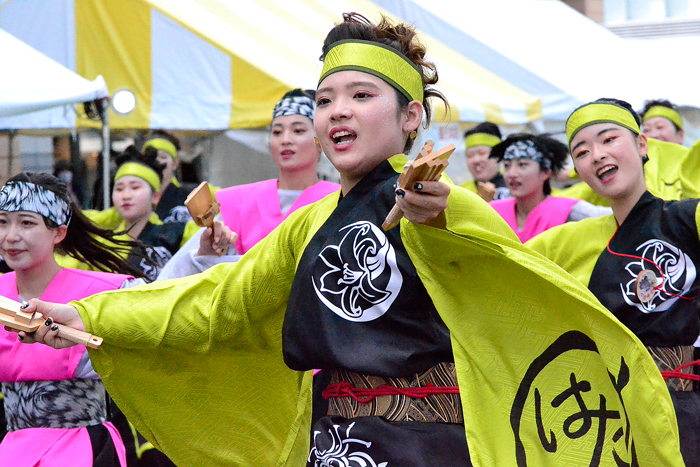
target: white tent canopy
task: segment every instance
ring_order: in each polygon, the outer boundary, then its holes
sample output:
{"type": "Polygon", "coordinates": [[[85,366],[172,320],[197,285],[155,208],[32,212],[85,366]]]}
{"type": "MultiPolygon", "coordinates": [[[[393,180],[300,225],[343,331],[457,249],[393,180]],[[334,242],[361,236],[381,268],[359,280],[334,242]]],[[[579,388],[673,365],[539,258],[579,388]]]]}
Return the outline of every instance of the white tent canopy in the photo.
{"type": "Polygon", "coordinates": [[[677,48],[668,47],[663,54],[649,53],[648,49],[621,38],[557,0],[500,0],[455,2],[451,0],[373,0],[376,4],[395,15],[413,23],[424,32],[447,44],[464,56],[526,92],[541,99],[543,119],[547,121],[564,121],[577,106],[601,97],[611,97],[625,100],[640,109],[645,99],[666,98],[681,106],[700,107],[700,95],[695,78],[690,44],[686,42],[677,48]]]}
{"type": "MultiPolygon", "coordinates": [[[[0,129],[8,129],[23,128],[23,121],[28,118],[34,122],[38,116],[41,120],[42,110],[95,100],[108,96],[107,86],[101,76],[93,81],[88,81],[4,31],[0,29],[0,61],[3,71],[0,75],[0,129]],[[23,114],[31,114],[23,118],[15,117],[23,114]]],[[[61,126],[60,115],[71,113],[60,108],[58,112],[43,112],[44,116],[43,121],[48,124],[54,124],[60,127],[72,127],[72,122],[61,126]],[[58,121],[50,116],[59,116],[58,121]]]]}

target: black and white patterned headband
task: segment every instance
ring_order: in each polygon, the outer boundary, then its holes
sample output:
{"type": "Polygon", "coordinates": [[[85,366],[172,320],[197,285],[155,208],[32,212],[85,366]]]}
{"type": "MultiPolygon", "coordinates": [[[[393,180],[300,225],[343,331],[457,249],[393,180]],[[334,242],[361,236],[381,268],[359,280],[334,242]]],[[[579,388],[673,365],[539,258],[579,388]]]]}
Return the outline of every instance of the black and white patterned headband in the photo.
{"type": "Polygon", "coordinates": [[[521,140],[510,144],[504,153],[503,160],[508,161],[521,158],[529,159],[538,163],[543,170],[550,170],[552,167],[552,163],[550,159],[546,157],[537,147],[533,140],[521,140]]]}
{"type": "Polygon", "coordinates": [[[301,115],[306,117],[313,121],[315,110],[315,102],[310,98],[306,96],[295,96],[284,98],[278,102],[274,108],[272,119],[282,116],[297,115],[301,115]]]}
{"type": "Polygon", "coordinates": [[[59,225],[68,225],[72,215],[70,205],[53,192],[33,183],[18,181],[10,181],[4,185],[0,193],[0,211],[13,212],[22,211],[33,212],[41,215],[59,225]]]}

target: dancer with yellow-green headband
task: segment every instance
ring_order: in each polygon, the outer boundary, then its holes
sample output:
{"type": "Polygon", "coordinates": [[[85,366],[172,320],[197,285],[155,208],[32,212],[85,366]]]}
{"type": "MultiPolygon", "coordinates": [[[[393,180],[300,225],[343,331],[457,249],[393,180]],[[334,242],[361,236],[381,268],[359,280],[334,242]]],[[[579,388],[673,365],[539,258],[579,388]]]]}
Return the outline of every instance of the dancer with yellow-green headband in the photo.
{"type": "Polygon", "coordinates": [[[459,185],[477,194],[487,201],[509,198],[509,192],[503,176],[500,172],[498,161],[490,158],[491,149],[501,142],[501,133],[497,125],[490,122],[483,122],[464,133],[467,168],[474,179],[459,185]]]}
{"type": "Polygon", "coordinates": [[[683,121],[676,106],[667,100],[651,100],[646,102],[641,113],[644,134],[648,137],[672,143],[683,144],[685,135],[683,121]]]}
{"type": "Polygon", "coordinates": [[[183,203],[191,191],[196,188],[198,184],[180,182],[176,176],[179,165],[178,153],[181,148],[179,139],[169,132],[162,130],[153,130],[147,137],[141,151],[145,152],[148,147],[157,149],[157,161],[163,165],[163,179],[160,191],[161,197],[154,211],[162,221],[167,224],[173,222],[187,222],[192,220],[190,215],[183,203]]]}
{"type": "Polygon", "coordinates": [[[602,99],[581,107],[572,113],[567,122],[567,136],[575,167],[583,180],[598,194],[607,200],[613,210],[613,215],[583,220],[575,224],[556,227],[532,239],[527,245],[555,262],[583,282],[610,311],[636,334],[646,347],[665,376],[676,410],[681,439],[681,446],[686,466],[700,466],[700,394],[694,388],[697,371],[690,363],[695,360],[693,346],[700,333],[700,322],[695,302],[700,292],[698,273],[700,253],[698,200],[665,201],[647,192],[643,166],[647,150],[647,137],[640,133],[640,118],[625,101],[602,99]]]}
{"type": "MultiPolygon", "coordinates": [[[[162,195],[161,188],[163,166],[157,162],[154,149],[148,147],[144,156],[135,147],[129,146],[117,160],[118,168],[114,178],[112,201],[122,220],[117,230],[126,232],[130,238],[139,240],[149,247],[155,262],[161,266],[176,253],[183,242],[183,235],[185,228],[185,222],[172,222],[165,224],[153,213],[162,195]]],[[[158,272],[139,258],[130,255],[127,259],[130,263],[143,268],[145,274],[150,280],[154,280],[158,272]]]]}
{"type": "MultiPolygon", "coordinates": [[[[322,149],[341,175],[341,190],[295,212],[235,263],[219,265],[199,275],[95,297],[65,306],[32,300],[26,311],[38,311],[76,329],[86,329],[104,338],[105,346],[91,357],[112,395],[138,429],[180,465],[243,466],[510,466],[613,465],[614,458],[631,465],[679,465],[681,461],[670,398],[650,356],[633,335],[608,313],[579,282],[521,244],[506,223],[477,195],[443,181],[420,181],[403,189],[396,186],[424,114],[430,122],[431,99],[438,98],[436,70],[412,27],[383,19],[377,26],[354,12],[331,30],[323,45],[323,69],[318,85],[314,126],[322,149]],[[312,371],[316,367],[332,373],[332,383],[324,390],[330,412],[309,427],[312,371]],[[405,216],[398,227],[385,231],[380,227],[396,203],[405,216]],[[584,424],[566,422],[583,415],[584,424]]],[[[31,335],[19,333],[24,339],[61,347],[67,345],[57,332],[42,329],[31,335]]]]}

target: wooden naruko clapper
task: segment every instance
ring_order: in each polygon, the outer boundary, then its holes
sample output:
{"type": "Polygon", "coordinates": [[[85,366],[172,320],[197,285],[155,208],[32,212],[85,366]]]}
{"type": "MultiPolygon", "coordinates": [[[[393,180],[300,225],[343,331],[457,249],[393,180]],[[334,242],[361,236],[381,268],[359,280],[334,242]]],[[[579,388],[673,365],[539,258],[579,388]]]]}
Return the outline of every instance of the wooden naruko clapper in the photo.
{"type": "MultiPolygon", "coordinates": [[[[20,303],[5,297],[0,297],[0,324],[16,330],[31,333],[37,330],[46,320],[40,315],[36,313],[32,314],[23,312],[20,308],[20,303]]],[[[58,327],[58,336],[72,342],[94,349],[99,349],[103,342],[102,338],[56,323],[58,327]]]]}
{"type": "MultiPolygon", "coordinates": [[[[439,180],[444,170],[449,164],[447,160],[455,150],[455,146],[451,144],[433,152],[434,143],[431,139],[426,142],[415,160],[409,162],[405,165],[404,170],[398,179],[398,187],[404,190],[408,190],[413,191],[413,187],[416,182],[427,181],[435,181],[439,180]]],[[[387,231],[397,226],[403,216],[403,214],[397,204],[394,206],[382,224],[382,228],[387,231]]]]}

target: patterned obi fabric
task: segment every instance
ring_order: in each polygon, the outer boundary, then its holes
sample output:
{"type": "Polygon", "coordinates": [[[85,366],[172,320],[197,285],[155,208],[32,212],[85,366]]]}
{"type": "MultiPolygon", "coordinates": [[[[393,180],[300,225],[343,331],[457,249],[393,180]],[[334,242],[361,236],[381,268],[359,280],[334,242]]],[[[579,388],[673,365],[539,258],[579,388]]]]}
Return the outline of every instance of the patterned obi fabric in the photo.
{"type": "MultiPolygon", "coordinates": [[[[672,371],[681,366],[689,363],[693,361],[694,351],[694,346],[678,346],[674,347],[646,347],[660,371],[672,371]]],[[[671,378],[666,381],[667,386],[670,391],[686,392],[694,390],[693,381],[688,379],[675,378],[671,378]]],[[[694,374],[694,367],[690,366],[679,371],[683,373],[694,374]]]]}
{"type": "Polygon", "coordinates": [[[15,431],[28,428],[76,428],[101,424],[107,422],[107,395],[102,381],[98,379],[73,379],[58,381],[29,381],[6,383],[1,383],[8,431],[15,431]]]}
{"type": "MultiPolygon", "coordinates": [[[[348,397],[330,397],[328,416],[341,416],[345,418],[352,418],[368,416],[379,416],[390,422],[404,422],[455,423],[460,424],[464,422],[461,402],[459,394],[435,394],[427,397],[418,399],[401,395],[377,396],[369,403],[362,403],[348,397]]],[[[400,388],[411,388],[424,387],[429,384],[439,387],[458,387],[456,371],[454,363],[441,363],[424,372],[415,375],[411,378],[391,378],[363,375],[346,370],[332,370],[331,384],[342,382],[349,382],[356,388],[377,388],[384,385],[400,388]]]]}

